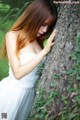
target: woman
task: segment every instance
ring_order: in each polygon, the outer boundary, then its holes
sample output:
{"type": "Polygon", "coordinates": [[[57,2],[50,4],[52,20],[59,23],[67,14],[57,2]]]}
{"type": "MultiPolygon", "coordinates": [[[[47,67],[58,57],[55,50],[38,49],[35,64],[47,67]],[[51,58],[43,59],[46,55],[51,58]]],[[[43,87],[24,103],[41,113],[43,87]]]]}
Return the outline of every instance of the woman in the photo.
{"type": "Polygon", "coordinates": [[[43,0],[36,0],[32,2],[13,26],[10,31],[6,34],[4,48],[4,56],[5,54],[8,58],[9,62],[9,75],[8,77],[3,79],[0,83],[0,120],[5,117],[5,113],[7,115],[7,119],[10,120],[25,120],[27,119],[32,107],[33,101],[34,103],[35,93],[35,86],[38,79],[38,75],[36,74],[39,68],[39,65],[41,65],[44,63],[45,59],[45,57],[51,49],[52,45],[54,44],[53,40],[56,33],[55,29],[52,33],[53,27],[54,27],[57,20],[57,11],[56,6],[49,1],[43,0]],[[44,49],[43,47],[43,42],[45,38],[48,38],[47,44],[46,45],[44,49]],[[49,36],[50,34],[50,38],[49,36]]]}

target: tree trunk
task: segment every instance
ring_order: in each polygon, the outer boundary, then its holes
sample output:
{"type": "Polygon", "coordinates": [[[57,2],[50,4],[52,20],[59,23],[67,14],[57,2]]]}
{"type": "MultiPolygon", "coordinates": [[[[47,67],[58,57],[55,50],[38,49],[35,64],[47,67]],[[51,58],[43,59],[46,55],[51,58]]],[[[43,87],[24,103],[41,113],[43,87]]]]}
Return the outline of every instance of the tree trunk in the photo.
{"type": "MultiPolygon", "coordinates": [[[[41,79],[40,77],[41,83],[39,84],[39,88],[40,90],[44,87],[46,91],[46,93],[45,97],[47,96],[48,98],[48,93],[50,93],[52,92],[53,101],[51,102],[51,106],[49,109],[48,115],[47,116],[47,120],[62,120],[60,115],[64,114],[65,110],[66,112],[70,111],[69,112],[74,109],[73,105],[77,105],[76,99],[75,99],[78,93],[78,89],[80,91],[80,81],[76,79],[76,75],[73,71],[72,69],[73,67],[74,61],[71,56],[72,51],[74,51],[76,47],[75,41],[75,37],[80,31],[80,4],[61,4],[59,9],[58,16],[58,20],[56,25],[57,31],[58,29],[57,34],[55,38],[55,43],[50,53],[48,54],[44,69],[43,68],[41,79]],[[76,91],[77,87],[78,88],[77,93],[76,91]]],[[[77,108],[75,112],[76,112],[76,114],[80,115],[80,109],[77,108]]],[[[80,56],[80,52],[79,50],[79,54],[80,56]]],[[[79,70],[79,74],[80,76],[80,72],[79,70]]],[[[65,120],[67,119],[62,119],[65,120]]],[[[77,120],[76,118],[75,120],[77,120]]]]}

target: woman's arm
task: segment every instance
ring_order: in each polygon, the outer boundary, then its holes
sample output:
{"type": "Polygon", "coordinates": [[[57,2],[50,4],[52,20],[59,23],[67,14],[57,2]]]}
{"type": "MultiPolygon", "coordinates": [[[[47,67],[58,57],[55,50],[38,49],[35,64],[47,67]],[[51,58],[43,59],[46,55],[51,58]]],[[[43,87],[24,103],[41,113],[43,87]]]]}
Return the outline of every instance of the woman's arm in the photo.
{"type": "Polygon", "coordinates": [[[13,73],[15,77],[15,78],[20,79],[21,78],[33,70],[41,61],[44,57],[50,50],[52,46],[54,43],[53,44],[53,39],[55,35],[55,32],[57,31],[53,31],[48,40],[46,45],[44,49],[40,50],[42,51],[40,52],[31,60],[29,62],[25,64],[21,65],[19,60],[16,54],[16,43],[17,35],[14,34],[14,32],[11,32],[7,33],[6,38],[6,45],[8,58],[12,69],[13,73]]]}
{"type": "Polygon", "coordinates": [[[27,63],[23,65],[21,65],[19,59],[17,58],[16,51],[16,41],[17,37],[13,32],[9,32],[8,34],[7,32],[6,39],[6,44],[8,57],[12,70],[14,75],[16,79],[20,79],[21,78],[33,70],[40,62],[44,57],[46,54],[45,50],[44,49],[40,51],[42,52],[40,52],[31,60],[27,63]]]}

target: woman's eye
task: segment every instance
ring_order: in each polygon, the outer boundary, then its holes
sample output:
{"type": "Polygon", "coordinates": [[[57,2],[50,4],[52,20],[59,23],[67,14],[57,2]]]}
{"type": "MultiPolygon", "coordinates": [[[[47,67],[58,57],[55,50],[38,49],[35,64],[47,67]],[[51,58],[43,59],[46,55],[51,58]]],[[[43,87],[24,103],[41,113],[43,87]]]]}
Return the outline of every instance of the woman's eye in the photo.
{"type": "Polygon", "coordinates": [[[46,26],[44,23],[42,26],[46,26]]]}
{"type": "Polygon", "coordinates": [[[43,23],[42,26],[47,26],[48,24],[47,23],[43,23]]]}

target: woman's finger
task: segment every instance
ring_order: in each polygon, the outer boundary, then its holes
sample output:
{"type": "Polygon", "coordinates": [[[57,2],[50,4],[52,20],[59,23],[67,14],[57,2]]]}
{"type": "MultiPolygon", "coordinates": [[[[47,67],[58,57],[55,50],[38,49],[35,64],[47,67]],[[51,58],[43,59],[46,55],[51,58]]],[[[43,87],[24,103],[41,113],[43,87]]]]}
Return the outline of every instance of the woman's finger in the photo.
{"type": "Polygon", "coordinates": [[[54,43],[55,42],[51,43],[51,46],[55,45],[54,44],[54,43]]]}
{"type": "Polygon", "coordinates": [[[50,42],[52,42],[56,34],[57,30],[55,28],[54,30],[50,36],[49,38],[50,42]]]}

